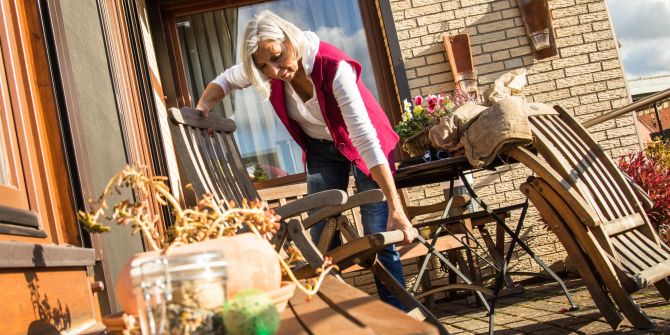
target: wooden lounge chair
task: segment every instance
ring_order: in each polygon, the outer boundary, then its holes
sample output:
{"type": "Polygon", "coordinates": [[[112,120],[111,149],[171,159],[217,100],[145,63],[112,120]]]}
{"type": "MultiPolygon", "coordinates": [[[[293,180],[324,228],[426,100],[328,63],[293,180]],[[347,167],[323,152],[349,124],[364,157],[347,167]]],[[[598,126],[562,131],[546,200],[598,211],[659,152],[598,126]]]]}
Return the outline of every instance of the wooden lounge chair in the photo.
{"type": "MultiPolygon", "coordinates": [[[[378,233],[360,237],[350,229],[345,229],[347,243],[325,253],[320,252],[306,230],[321,220],[340,222],[339,227],[349,227],[340,212],[371,202],[383,201],[384,197],[380,190],[371,190],[348,197],[345,192],[338,190],[330,190],[304,197],[274,209],[276,213],[282,217],[282,225],[274,240],[275,245],[279,251],[290,237],[310,265],[296,271],[296,275],[306,278],[314,275],[314,269],[320,267],[326,257],[330,257],[341,270],[357,265],[370,269],[399,300],[412,310],[414,316],[432,323],[439,329],[441,334],[447,334],[446,330],[432,313],[407,293],[404,289],[376,259],[376,253],[385,247],[402,241],[404,237],[400,230],[378,233]],[[301,219],[299,214],[312,212],[306,219],[301,219]]],[[[248,175],[233,136],[236,127],[234,121],[212,115],[204,119],[197,110],[186,107],[180,110],[175,108],[169,110],[171,132],[175,149],[181,168],[197,195],[210,193],[218,200],[226,201],[233,200],[239,204],[245,198],[249,200],[260,199],[248,175]]]]}
{"type": "Polygon", "coordinates": [[[632,299],[631,294],[653,283],[666,300],[670,298],[670,249],[659,240],[632,188],[616,165],[606,155],[582,126],[558,106],[555,110],[529,117],[534,138],[533,149],[517,148],[509,150],[505,153],[530,168],[537,175],[521,185],[521,189],[531,200],[556,234],[577,267],[596,304],[612,327],[616,330],[623,319],[619,311],[638,329],[654,327],[653,322],[632,299]],[[618,310],[609,298],[608,293],[617,305],[618,310]]]}

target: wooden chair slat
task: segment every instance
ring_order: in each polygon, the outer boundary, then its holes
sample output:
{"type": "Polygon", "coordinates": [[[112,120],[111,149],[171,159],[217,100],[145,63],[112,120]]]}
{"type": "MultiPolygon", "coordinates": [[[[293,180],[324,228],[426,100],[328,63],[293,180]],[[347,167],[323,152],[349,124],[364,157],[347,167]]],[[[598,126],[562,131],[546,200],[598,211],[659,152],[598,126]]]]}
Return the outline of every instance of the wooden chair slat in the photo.
{"type": "MultiPolygon", "coordinates": [[[[226,135],[218,133],[214,133],[210,139],[214,147],[214,151],[218,159],[218,171],[220,171],[220,175],[223,180],[222,183],[231,200],[235,200],[239,206],[242,200],[249,195],[242,190],[241,191],[239,183],[244,181],[242,179],[236,178],[231,167],[229,160],[232,155],[222,143],[221,137],[226,135]]],[[[249,179],[245,175],[245,179],[249,179]]]]}
{"type": "Polygon", "coordinates": [[[204,167],[204,159],[201,151],[199,147],[199,142],[197,130],[191,127],[187,127],[188,131],[188,141],[193,162],[194,167],[201,179],[197,180],[191,180],[193,188],[196,192],[196,197],[201,197],[204,193],[216,194],[215,189],[210,176],[204,167]]]}
{"type": "Polygon", "coordinates": [[[624,268],[633,274],[638,273],[649,267],[654,263],[643,260],[644,257],[638,257],[638,253],[640,252],[636,246],[626,243],[625,235],[621,234],[616,236],[615,236],[610,239],[618,255],[617,259],[621,260],[621,261],[624,266],[624,268]]]}
{"type": "Polygon", "coordinates": [[[644,254],[652,259],[656,262],[661,262],[666,259],[670,258],[670,254],[662,248],[659,249],[657,245],[655,245],[640,232],[636,230],[632,230],[632,231],[625,233],[626,237],[630,240],[630,243],[634,244],[639,247],[644,254]]]}
{"type": "Polygon", "coordinates": [[[553,147],[552,141],[545,136],[541,129],[535,126],[535,121],[532,126],[533,135],[536,140],[535,146],[549,164],[551,166],[559,167],[558,172],[562,177],[568,188],[575,188],[581,194],[582,198],[586,200],[592,205],[590,206],[597,214],[601,221],[606,221],[611,215],[611,213],[601,206],[601,201],[595,198],[593,194],[587,189],[583,183],[576,183],[574,178],[570,175],[572,173],[571,169],[566,168],[569,164],[564,156],[553,147]]]}
{"type": "MultiPolygon", "coordinates": [[[[223,181],[221,179],[215,168],[214,163],[216,158],[211,151],[211,145],[209,139],[209,134],[204,130],[195,128],[193,132],[195,140],[194,145],[196,150],[198,150],[200,159],[200,166],[203,172],[207,177],[206,179],[210,189],[213,191],[212,195],[216,194],[221,196],[221,193],[226,196],[230,196],[224,189],[223,181]],[[216,192],[215,190],[224,190],[223,192],[216,192]]],[[[198,194],[197,197],[202,196],[202,194],[198,194]]],[[[224,199],[218,199],[221,200],[225,200],[224,196],[224,199]]]]}
{"type": "Polygon", "coordinates": [[[601,160],[595,155],[594,151],[601,151],[600,147],[593,142],[589,143],[578,136],[576,132],[572,130],[565,121],[558,116],[554,116],[555,121],[560,129],[565,129],[569,136],[575,143],[575,148],[581,148],[582,154],[588,156],[591,160],[591,166],[596,178],[596,185],[601,185],[605,190],[605,195],[609,196],[609,199],[614,201],[614,205],[621,209],[623,215],[633,213],[633,208],[626,199],[625,195],[614,177],[606,167],[607,164],[601,160]]]}
{"type": "Polygon", "coordinates": [[[635,213],[622,217],[618,218],[607,223],[604,227],[605,233],[609,236],[613,236],[641,226],[646,224],[639,213],[635,213]]]}
{"type": "MultiPolygon", "coordinates": [[[[628,182],[626,182],[622,172],[608,156],[603,151],[582,125],[573,118],[563,109],[559,106],[554,106],[555,110],[557,110],[562,120],[571,131],[572,131],[583,141],[590,147],[594,148],[593,153],[609,173],[614,182],[616,183],[623,193],[629,204],[634,208],[634,212],[644,212],[643,208],[632,188],[628,182]]],[[[645,221],[648,221],[645,215],[645,221]]]]}
{"type": "Polygon", "coordinates": [[[645,264],[644,268],[652,267],[656,264],[664,261],[666,259],[662,257],[662,250],[653,251],[643,242],[639,245],[633,238],[633,231],[617,235],[616,237],[623,244],[638,258],[645,264]]]}
{"type": "Polygon", "coordinates": [[[545,154],[555,156],[562,166],[565,171],[566,175],[570,177],[569,182],[574,185],[577,185],[582,192],[588,192],[590,197],[605,216],[604,220],[610,220],[620,214],[614,212],[608,195],[606,195],[606,191],[601,189],[601,185],[596,182],[597,178],[593,176],[594,171],[592,166],[593,160],[588,157],[581,156],[574,148],[575,143],[566,143],[561,139],[564,135],[552,128],[552,120],[548,116],[533,118],[538,132],[545,136],[549,143],[553,148],[548,147],[551,151],[545,154]]]}

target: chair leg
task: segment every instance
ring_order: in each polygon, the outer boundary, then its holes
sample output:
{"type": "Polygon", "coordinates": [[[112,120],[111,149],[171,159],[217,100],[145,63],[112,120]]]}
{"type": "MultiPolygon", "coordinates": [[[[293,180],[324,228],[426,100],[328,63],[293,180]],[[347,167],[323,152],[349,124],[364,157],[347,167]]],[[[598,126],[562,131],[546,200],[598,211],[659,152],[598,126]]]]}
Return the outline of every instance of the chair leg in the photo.
{"type": "Polygon", "coordinates": [[[376,258],[369,268],[375,277],[382,282],[383,285],[399,300],[406,306],[412,309],[418,309],[428,322],[436,326],[441,335],[448,334],[449,333],[436,316],[412,296],[405,289],[388,271],[376,258]]]}
{"type": "Polygon", "coordinates": [[[670,300],[670,277],[662,279],[654,284],[659,292],[664,298],[666,301],[670,300]]]}
{"type": "Polygon", "coordinates": [[[609,298],[606,292],[594,274],[593,267],[587,259],[574,237],[560,217],[541,195],[527,183],[523,183],[520,188],[522,192],[531,200],[538,210],[547,221],[550,228],[557,237],[570,257],[575,264],[585,285],[589,291],[596,305],[610,325],[613,330],[617,330],[623,321],[623,317],[609,298]]]}
{"type": "Polygon", "coordinates": [[[531,183],[534,189],[539,193],[550,203],[563,218],[571,231],[593,263],[602,281],[609,291],[613,299],[621,311],[636,329],[649,329],[655,326],[653,321],[635,302],[630,295],[622,286],[616,275],[612,265],[606,257],[606,252],[600,247],[591,231],[581,222],[558,194],[545,182],[539,178],[535,178],[531,183]]]}

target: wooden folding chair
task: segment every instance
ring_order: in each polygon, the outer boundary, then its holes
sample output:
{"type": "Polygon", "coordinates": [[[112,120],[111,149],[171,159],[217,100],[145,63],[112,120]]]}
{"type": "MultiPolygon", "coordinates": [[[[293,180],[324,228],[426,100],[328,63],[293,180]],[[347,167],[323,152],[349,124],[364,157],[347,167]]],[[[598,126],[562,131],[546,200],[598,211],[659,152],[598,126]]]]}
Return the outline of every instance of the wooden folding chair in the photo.
{"type": "MultiPolygon", "coordinates": [[[[442,334],[447,334],[446,329],[432,313],[407,293],[404,289],[376,259],[376,254],[386,246],[400,242],[405,238],[400,230],[379,233],[358,237],[353,230],[345,229],[348,242],[323,254],[314,244],[306,230],[321,220],[343,221],[342,212],[369,202],[383,201],[384,197],[380,190],[373,190],[359,193],[350,197],[344,192],[339,190],[330,190],[303,197],[273,210],[282,217],[282,224],[273,241],[277,250],[281,250],[289,237],[302,253],[309,265],[294,272],[300,278],[308,278],[315,275],[314,271],[324,263],[324,256],[332,258],[334,264],[343,270],[356,264],[370,269],[399,300],[419,314],[419,318],[435,325],[442,334]],[[306,219],[301,219],[300,214],[312,212],[306,219]]],[[[260,199],[256,190],[248,175],[233,136],[236,127],[234,121],[212,115],[204,119],[196,109],[185,107],[180,110],[173,108],[169,109],[171,133],[179,163],[197,196],[208,193],[213,195],[217,200],[226,201],[234,200],[238,205],[245,198],[249,200],[260,199]]],[[[348,223],[340,223],[340,227],[349,227],[348,223]]]]}
{"type": "Polygon", "coordinates": [[[632,299],[631,294],[653,283],[666,300],[670,298],[670,249],[660,241],[630,185],[617,167],[589,135],[585,129],[566,112],[557,106],[555,112],[547,112],[529,117],[534,138],[533,149],[519,148],[510,149],[505,153],[530,168],[538,177],[531,177],[520,189],[530,198],[557,236],[576,265],[597,306],[615,330],[622,321],[619,309],[634,326],[641,329],[654,327],[653,322],[632,299]],[[611,295],[618,308],[614,307],[607,294],[611,295]]]}

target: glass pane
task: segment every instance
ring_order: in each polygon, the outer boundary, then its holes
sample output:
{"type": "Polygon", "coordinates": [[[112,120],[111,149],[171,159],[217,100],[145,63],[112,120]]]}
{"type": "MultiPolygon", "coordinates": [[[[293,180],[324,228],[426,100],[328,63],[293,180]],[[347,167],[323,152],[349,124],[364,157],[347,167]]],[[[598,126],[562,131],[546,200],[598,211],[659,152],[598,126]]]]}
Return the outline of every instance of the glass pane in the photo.
{"type": "MultiPolygon", "coordinates": [[[[242,61],[236,51],[240,49],[242,36],[246,23],[259,12],[268,9],[297,25],[300,29],[314,31],[322,41],[333,44],[361,63],[363,67],[362,79],[374,95],[378,96],[364,29],[357,0],[282,0],[254,5],[216,11],[183,17],[177,22],[182,55],[186,71],[191,99],[194,105],[208,83],[226,68],[242,61]]],[[[238,126],[236,137],[241,152],[246,161],[249,171],[254,173],[262,179],[280,177],[304,172],[301,149],[293,140],[273,111],[269,102],[261,100],[253,88],[249,88],[235,93],[214,109],[214,113],[227,116],[235,120],[238,126]]]]}

